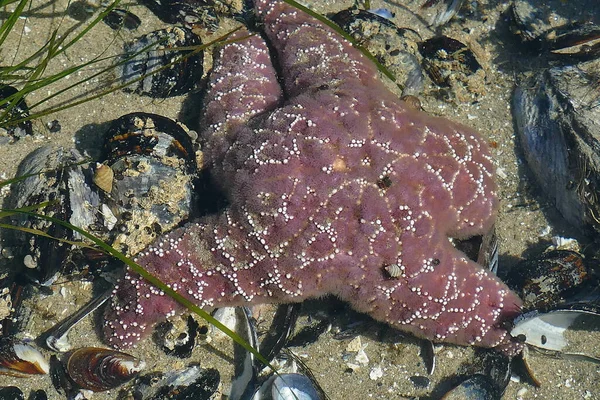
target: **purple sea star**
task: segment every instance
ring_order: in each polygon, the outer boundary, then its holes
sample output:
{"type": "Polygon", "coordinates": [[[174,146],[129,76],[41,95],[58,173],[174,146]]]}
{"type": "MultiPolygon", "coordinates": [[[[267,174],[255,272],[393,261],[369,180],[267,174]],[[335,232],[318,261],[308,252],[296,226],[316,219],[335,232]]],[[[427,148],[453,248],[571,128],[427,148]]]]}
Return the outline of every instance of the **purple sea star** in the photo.
{"type": "MultiPolygon", "coordinates": [[[[203,120],[206,158],[213,177],[227,194],[231,205],[219,215],[205,217],[169,233],[139,254],[137,262],[199,306],[208,308],[270,302],[296,302],[332,293],[356,309],[400,329],[431,340],[491,347],[498,346],[509,352],[518,348],[502,325],[518,313],[522,302],[502,282],[454,248],[448,238],[463,238],[486,232],[494,222],[498,204],[492,162],[484,141],[467,127],[411,109],[380,83],[374,66],[339,35],[310,16],[279,1],[256,0],[256,10],[272,47],[276,50],[280,76],[275,72],[266,43],[257,35],[224,46],[212,72],[203,120]]],[[[135,344],[156,323],[181,311],[181,306],[129,270],[118,285],[105,315],[104,335],[112,347],[125,348],[135,344]]],[[[236,38],[250,35],[244,30],[236,38]]]]}

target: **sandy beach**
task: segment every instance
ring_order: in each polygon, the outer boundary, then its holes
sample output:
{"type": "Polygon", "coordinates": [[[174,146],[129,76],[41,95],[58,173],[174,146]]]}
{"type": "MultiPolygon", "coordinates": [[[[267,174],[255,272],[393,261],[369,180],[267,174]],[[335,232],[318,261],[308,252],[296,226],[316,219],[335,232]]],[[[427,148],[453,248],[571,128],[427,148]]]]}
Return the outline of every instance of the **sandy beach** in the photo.
{"type": "MultiPolygon", "coordinates": [[[[485,73],[481,86],[452,96],[445,96],[429,82],[420,98],[424,110],[434,115],[444,116],[475,128],[491,145],[499,186],[500,212],[496,226],[499,243],[499,266],[501,275],[523,259],[537,255],[557,236],[576,238],[584,245],[593,242],[577,229],[568,225],[543,195],[529,172],[517,140],[511,112],[511,98],[515,85],[526,76],[538,73],[545,67],[534,57],[521,50],[509,31],[506,17],[507,1],[477,0],[468,4],[451,22],[440,28],[438,32],[469,44],[485,73]]],[[[437,399],[441,394],[439,388],[458,374],[464,374],[478,356],[473,348],[436,344],[437,364],[434,373],[428,376],[421,354],[421,342],[349,310],[327,299],[311,301],[301,312],[299,328],[342,309],[345,317],[336,317],[330,329],[314,343],[292,349],[312,371],[330,399],[437,399]],[[348,345],[358,336],[367,359],[355,360],[358,352],[348,345]],[[340,340],[339,331],[359,321],[353,335],[340,340]]],[[[190,129],[199,130],[200,96],[212,58],[206,57],[204,78],[190,94],[164,99],[155,99],[120,90],[81,105],[37,118],[33,122],[34,135],[25,137],[13,143],[0,144],[0,180],[14,177],[21,160],[34,149],[47,144],[78,148],[93,158],[98,157],[98,145],[109,122],[127,113],[140,111],[158,114],[184,122],[190,129]],[[57,119],[61,126],[60,132],[50,132],[48,125],[57,119]]],[[[114,31],[102,22],[48,65],[46,75],[98,58],[106,59],[28,96],[28,105],[44,101],[34,112],[61,105],[115,84],[111,73],[95,77],[49,100],[43,100],[104,67],[123,51],[123,44],[143,34],[167,26],[138,3],[127,3],[128,10],[140,17],[142,24],[136,31],[114,31]]],[[[600,366],[590,362],[568,360],[531,353],[531,367],[542,385],[535,387],[514,375],[502,399],[600,399],[600,366]]],[[[80,22],[65,13],[69,3],[65,0],[50,2],[34,1],[0,50],[0,65],[14,64],[41,48],[56,28],[63,34],[70,29],[81,30],[80,22]]],[[[191,358],[184,359],[168,356],[149,339],[128,352],[147,361],[147,371],[180,369],[191,363],[198,363],[205,368],[216,368],[221,372],[222,393],[227,394],[233,373],[232,346],[229,340],[217,337],[195,348],[191,358]]],[[[59,280],[50,286],[53,295],[39,295],[27,304],[34,312],[22,335],[32,339],[72,313],[90,299],[92,282],[59,280]]],[[[419,1],[407,0],[402,6],[396,1],[371,1],[372,8],[387,8],[396,15],[393,21],[400,27],[409,26],[426,39],[437,34],[421,19],[405,11],[417,10],[419,1]]],[[[27,397],[32,390],[44,388],[50,399],[61,399],[47,376],[16,378],[0,375],[0,386],[19,386],[27,397]]],[[[103,346],[93,318],[88,318],[69,334],[72,347],[103,346]]],[[[587,326],[573,334],[583,340],[582,350],[599,357],[600,326],[587,326]]],[[[314,10],[324,14],[352,7],[353,1],[332,0],[322,1],[305,1],[314,10]]],[[[557,15],[593,9],[594,1],[556,2],[552,3],[557,15]]],[[[217,31],[202,38],[205,43],[232,29],[237,23],[225,19],[217,31]]],[[[117,399],[121,389],[92,394],[92,399],[117,399]]],[[[265,308],[258,321],[267,324],[273,308],[265,308]]],[[[14,259],[2,256],[0,268],[9,268],[14,259]]],[[[0,202],[10,195],[10,189],[1,188],[0,202]]],[[[4,20],[14,5],[8,5],[0,14],[4,20]]],[[[100,11],[97,7],[88,17],[92,18],[100,11]]],[[[42,349],[48,359],[53,352],[42,349]]]]}

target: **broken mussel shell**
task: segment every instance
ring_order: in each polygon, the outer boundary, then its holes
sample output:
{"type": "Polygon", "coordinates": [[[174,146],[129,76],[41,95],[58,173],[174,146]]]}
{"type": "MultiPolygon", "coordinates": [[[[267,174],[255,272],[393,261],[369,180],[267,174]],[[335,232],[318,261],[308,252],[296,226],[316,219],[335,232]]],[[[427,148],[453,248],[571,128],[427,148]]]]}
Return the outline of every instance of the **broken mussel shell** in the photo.
{"type": "Polygon", "coordinates": [[[128,30],[135,30],[141,25],[141,21],[139,17],[131,12],[127,10],[123,9],[113,9],[103,18],[103,22],[107,24],[111,29],[118,30],[124,28],[128,30]]]}
{"type": "Polygon", "coordinates": [[[439,36],[426,40],[419,45],[419,50],[423,58],[423,67],[435,84],[442,87],[454,87],[458,84],[464,85],[473,92],[485,76],[485,74],[475,55],[467,45],[455,39],[445,36],[439,36]]]}
{"type": "MultiPolygon", "coordinates": [[[[47,203],[45,207],[36,209],[36,213],[65,221],[94,233],[98,233],[93,227],[102,226],[101,215],[94,211],[100,207],[100,198],[97,192],[92,189],[90,171],[83,166],[85,159],[77,150],[51,146],[44,146],[30,153],[21,163],[17,171],[17,176],[24,178],[13,185],[12,192],[6,203],[6,208],[15,209],[47,203]]],[[[54,238],[76,241],[82,240],[82,236],[58,223],[23,214],[14,214],[11,222],[14,226],[29,230],[41,231],[50,237],[42,236],[22,231],[11,231],[7,236],[8,244],[15,249],[15,272],[43,285],[49,285],[54,281],[59,273],[68,273],[74,270],[78,260],[83,256],[81,248],[71,246],[54,238]]]]}
{"type": "Polygon", "coordinates": [[[277,366],[278,374],[273,374],[273,370],[263,364],[244,348],[235,343],[235,377],[232,381],[229,399],[234,400],[250,399],[255,400],[286,400],[296,399],[315,400],[326,399],[325,395],[309,368],[296,356],[291,351],[282,351],[287,345],[295,326],[299,306],[288,304],[279,306],[266,336],[262,342],[258,342],[258,334],[256,322],[252,315],[252,311],[247,307],[221,308],[215,313],[215,317],[231,325],[239,335],[253,347],[258,349],[268,362],[277,366]]]}
{"type": "Polygon", "coordinates": [[[465,1],[463,0],[426,0],[421,7],[421,13],[427,20],[431,26],[442,26],[455,16],[465,1]]]}
{"type": "Polygon", "coordinates": [[[200,28],[209,32],[215,32],[219,27],[222,16],[240,19],[248,12],[249,6],[247,1],[208,1],[186,0],[142,0],[139,2],[147,7],[160,19],[164,22],[172,24],[182,24],[187,27],[195,29],[200,28]]]}
{"type": "MultiPolygon", "coordinates": [[[[44,146],[30,153],[19,166],[17,176],[23,178],[13,184],[11,194],[4,205],[8,210],[37,206],[35,213],[67,222],[88,232],[130,255],[149,244],[156,236],[172,228],[190,216],[194,183],[197,167],[195,149],[186,129],[179,123],[155,114],[133,113],[114,120],[104,138],[103,153],[98,163],[92,165],[78,150],[51,146],[44,146]]],[[[47,286],[56,280],[59,274],[68,275],[82,271],[88,266],[93,266],[92,272],[105,266],[95,250],[71,244],[86,241],[82,236],[59,223],[25,214],[16,213],[12,217],[11,224],[24,230],[9,231],[6,235],[7,246],[13,249],[15,267],[11,269],[13,275],[21,275],[30,280],[47,286]],[[35,235],[32,230],[42,232],[45,236],[35,235]]]]}
{"type": "Polygon", "coordinates": [[[591,293],[594,287],[599,287],[594,271],[587,266],[593,261],[588,261],[578,252],[567,250],[555,250],[544,253],[539,257],[522,261],[510,271],[505,282],[518,293],[523,300],[523,309],[542,311],[552,309],[561,304],[573,301],[585,293],[591,293]]]}
{"type": "Polygon", "coordinates": [[[200,38],[189,29],[182,27],[171,27],[149,33],[126,45],[124,54],[118,71],[119,79],[125,83],[137,80],[129,89],[136,93],[153,97],[162,98],[180,95],[189,92],[202,77],[203,69],[203,52],[197,48],[201,45],[200,38]]]}
{"type": "Polygon", "coordinates": [[[531,0],[515,0],[508,10],[511,31],[518,36],[523,44],[532,52],[546,54],[551,58],[565,61],[574,60],[590,60],[600,55],[600,19],[594,10],[595,2],[589,2],[590,7],[583,6],[576,11],[571,7],[567,7],[559,0],[552,0],[545,2],[544,7],[540,7],[537,3],[531,0]]]}
{"type": "Polygon", "coordinates": [[[0,84],[0,127],[0,144],[17,140],[27,135],[33,135],[32,125],[30,120],[21,120],[29,117],[29,109],[24,98],[19,97],[20,93],[15,87],[8,85],[0,84]]]}
{"type": "Polygon", "coordinates": [[[518,137],[530,170],[546,195],[566,220],[579,229],[600,231],[600,137],[600,106],[599,77],[600,59],[580,63],[574,66],[561,66],[552,68],[525,80],[516,88],[513,98],[513,113],[518,137]]]}
{"type": "Polygon", "coordinates": [[[49,364],[45,358],[36,348],[29,344],[10,337],[4,337],[0,339],[0,374],[18,377],[25,377],[32,374],[47,374],[49,371],[49,364]]]}
{"type": "Polygon", "coordinates": [[[124,398],[159,400],[204,400],[215,399],[215,393],[217,393],[221,383],[219,371],[213,368],[202,368],[197,365],[191,365],[183,369],[168,371],[164,373],[157,372],[153,372],[137,377],[133,385],[126,389],[124,398]]]}
{"type": "Polygon", "coordinates": [[[139,374],[139,372],[145,368],[145,362],[128,354],[108,349],[92,347],[84,347],[73,351],[68,358],[66,368],[68,375],[79,387],[97,392],[103,391],[115,388],[132,379],[139,374]]]}
{"type": "Polygon", "coordinates": [[[515,320],[511,335],[526,344],[540,351],[563,358],[570,358],[576,360],[585,360],[600,363],[600,354],[595,346],[591,352],[585,349],[589,341],[580,331],[598,332],[600,325],[600,305],[591,303],[576,303],[546,312],[531,311],[520,316],[515,320]]]}
{"type": "Polygon", "coordinates": [[[443,396],[441,400],[500,400],[501,394],[495,386],[490,382],[490,378],[482,374],[475,374],[462,382],[443,396]]]}
{"type": "Polygon", "coordinates": [[[310,378],[305,375],[297,373],[281,373],[270,378],[263,384],[258,392],[253,395],[252,400],[291,400],[295,399],[308,400],[318,400],[322,398],[310,378]]]}
{"type": "Polygon", "coordinates": [[[163,116],[147,113],[138,112],[124,115],[112,122],[105,138],[103,158],[111,165],[123,156],[140,155],[147,155],[159,159],[165,157],[177,157],[182,159],[188,169],[196,169],[196,161],[192,139],[183,125],[163,116]]]}
{"type": "MultiPolygon", "coordinates": [[[[158,325],[154,331],[155,339],[165,353],[180,358],[186,358],[190,357],[195,346],[200,332],[200,325],[191,314],[186,316],[179,316],[158,325]]],[[[207,326],[202,329],[208,330],[207,326]]]]}

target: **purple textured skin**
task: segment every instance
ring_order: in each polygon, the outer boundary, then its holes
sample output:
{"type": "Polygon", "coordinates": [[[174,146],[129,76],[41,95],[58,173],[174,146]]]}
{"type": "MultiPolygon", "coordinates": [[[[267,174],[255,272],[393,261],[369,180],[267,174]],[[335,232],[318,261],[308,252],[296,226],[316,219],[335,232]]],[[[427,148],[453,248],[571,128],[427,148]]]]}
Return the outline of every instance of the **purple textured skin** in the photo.
{"type": "MultiPolygon", "coordinates": [[[[411,109],[382,85],[372,64],[336,33],[307,15],[278,1],[257,1],[256,10],[281,65],[283,89],[278,82],[265,44],[257,35],[223,47],[212,74],[203,118],[205,153],[215,181],[221,183],[232,205],[220,215],[202,218],[164,236],[140,254],[136,262],[200,306],[208,308],[270,302],[296,302],[333,293],[349,303],[352,307],[392,326],[435,341],[494,347],[513,353],[519,349],[501,323],[518,315],[522,301],[500,281],[453,247],[448,238],[464,238],[485,232],[492,226],[498,208],[492,161],[484,141],[470,128],[411,109]]],[[[129,270],[118,286],[105,314],[104,337],[115,348],[131,347],[157,323],[181,311],[181,306],[129,270]]],[[[244,30],[237,37],[249,36],[244,30]]]]}

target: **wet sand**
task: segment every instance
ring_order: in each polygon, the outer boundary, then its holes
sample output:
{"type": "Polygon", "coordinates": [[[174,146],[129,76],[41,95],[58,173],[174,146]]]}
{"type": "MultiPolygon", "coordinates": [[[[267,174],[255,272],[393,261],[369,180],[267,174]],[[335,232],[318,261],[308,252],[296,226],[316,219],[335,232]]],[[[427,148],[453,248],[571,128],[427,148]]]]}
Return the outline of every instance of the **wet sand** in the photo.
{"type": "MultiPolygon", "coordinates": [[[[500,269],[508,270],[521,259],[539,253],[555,234],[587,241],[577,230],[567,225],[540,193],[528,171],[515,139],[510,100],[515,83],[524,72],[539,73],[541,67],[511,40],[503,13],[508,6],[502,2],[480,0],[441,29],[441,33],[470,44],[485,71],[483,86],[446,102],[435,87],[427,86],[421,99],[424,109],[432,114],[445,116],[475,128],[489,141],[498,171],[501,205],[497,228],[500,244],[500,269]]],[[[437,369],[430,377],[420,356],[420,342],[376,323],[367,322],[357,327],[368,362],[356,361],[356,352],[347,350],[352,338],[339,340],[335,334],[348,324],[348,318],[361,320],[361,316],[351,313],[342,323],[338,317],[329,332],[323,334],[316,343],[293,349],[309,367],[331,399],[436,398],[438,385],[463,370],[476,357],[472,348],[444,345],[437,346],[437,369]],[[429,384],[424,387],[415,384],[416,376],[427,377],[429,384]]],[[[201,84],[193,94],[166,99],[153,99],[119,91],[82,105],[38,118],[33,123],[36,134],[13,143],[0,145],[0,179],[13,177],[20,160],[33,150],[48,143],[87,150],[91,156],[98,156],[95,148],[107,122],[127,113],[141,111],[159,114],[185,122],[192,129],[197,129],[201,84]],[[50,133],[47,124],[56,118],[63,128],[57,133],[50,133]]],[[[536,388],[525,382],[511,381],[503,399],[591,399],[600,397],[600,368],[590,362],[562,360],[534,354],[531,358],[532,368],[543,386],[536,388]]],[[[35,2],[0,51],[0,63],[4,65],[15,62],[30,54],[48,40],[54,28],[63,32],[78,22],[65,14],[67,1],[59,0],[53,3],[35,2]]],[[[47,74],[54,73],[74,64],[120,54],[123,44],[142,34],[166,26],[143,7],[133,3],[128,8],[142,19],[142,26],[136,31],[113,31],[102,23],[48,66],[47,74]]],[[[229,340],[215,339],[209,343],[197,347],[191,358],[182,360],[166,355],[149,339],[130,352],[147,361],[149,371],[177,369],[194,362],[220,370],[225,394],[233,371],[229,340]]],[[[70,282],[58,281],[51,287],[55,295],[36,298],[32,303],[33,316],[23,334],[34,338],[81,306],[90,297],[90,284],[78,281],[70,282]]],[[[48,375],[23,379],[0,376],[0,386],[13,385],[21,387],[27,396],[32,389],[46,388],[49,398],[61,398],[52,387],[48,375]]],[[[92,321],[88,319],[74,329],[69,337],[73,347],[102,344],[92,321]]],[[[40,109],[82,96],[107,85],[109,78],[101,77],[85,82],[66,94],[45,102],[40,109]]],[[[91,74],[99,67],[73,74],[59,82],[26,98],[30,105],[91,74]]],[[[397,26],[409,26],[426,39],[434,34],[419,18],[397,19],[397,26]]],[[[317,12],[327,12],[352,6],[352,1],[309,1],[317,12]]],[[[309,315],[317,316],[326,313],[329,300],[312,302],[299,325],[309,323],[309,315]]],[[[578,332],[588,338],[588,351],[598,355],[599,328],[578,332]]],[[[385,7],[399,15],[405,14],[395,1],[372,1],[372,7],[385,7]]],[[[93,395],[93,399],[115,399],[118,390],[93,395]]],[[[229,30],[235,23],[225,21],[215,37],[229,30]]],[[[588,10],[585,2],[574,2],[584,10],[588,10]]],[[[12,261],[5,258],[0,261],[6,266],[12,261]]],[[[1,190],[0,196],[8,196],[8,190],[1,190]]],[[[415,10],[415,1],[406,5],[415,10]]]]}

